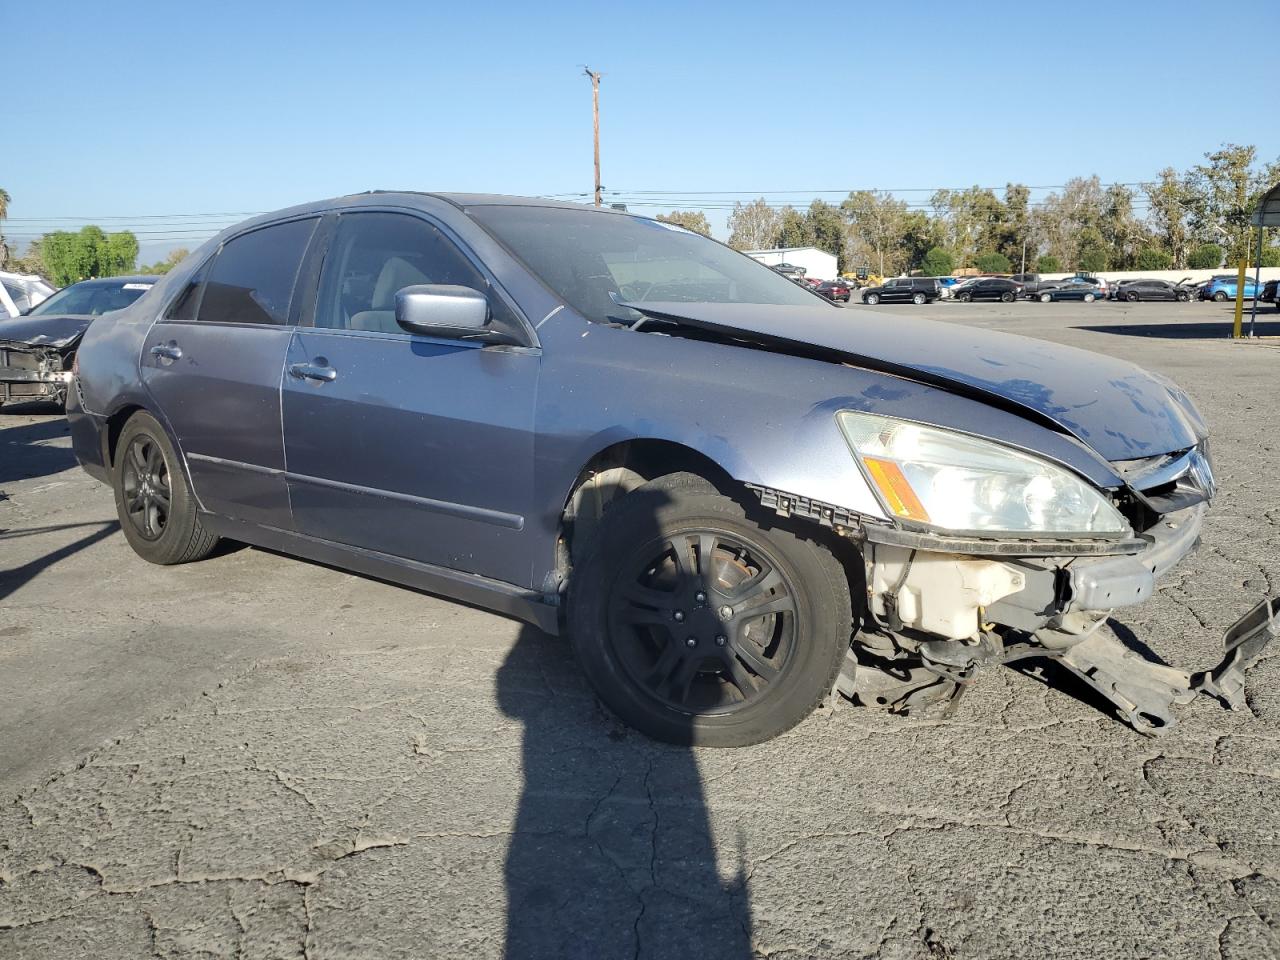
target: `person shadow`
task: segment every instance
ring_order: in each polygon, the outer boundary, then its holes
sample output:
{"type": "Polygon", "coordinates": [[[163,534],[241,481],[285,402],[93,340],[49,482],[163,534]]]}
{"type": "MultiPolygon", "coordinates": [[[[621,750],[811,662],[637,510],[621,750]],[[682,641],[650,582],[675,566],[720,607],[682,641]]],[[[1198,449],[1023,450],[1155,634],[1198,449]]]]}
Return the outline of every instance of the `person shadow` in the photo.
{"type": "MultiPolygon", "coordinates": [[[[499,709],[522,724],[523,781],[505,863],[507,902],[505,956],[511,960],[606,960],[644,956],[734,960],[753,958],[750,898],[738,824],[742,805],[720,811],[718,843],[693,747],[655,742],[622,724],[596,701],[566,639],[554,638],[525,625],[495,676],[499,709]]],[[[655,517],[652,536],[660,540],[655,517]]]]}

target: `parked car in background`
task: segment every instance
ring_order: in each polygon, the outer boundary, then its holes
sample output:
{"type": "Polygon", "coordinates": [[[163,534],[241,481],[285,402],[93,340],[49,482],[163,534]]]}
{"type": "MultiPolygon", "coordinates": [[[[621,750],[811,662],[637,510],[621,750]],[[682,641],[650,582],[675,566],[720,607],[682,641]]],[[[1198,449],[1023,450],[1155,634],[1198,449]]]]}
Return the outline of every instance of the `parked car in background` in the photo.
{"type": "MultiPolygon", "coordinates": [[[[1145,659],[1103,628],[1113,609],[1139,603],[1197,543],[1215,489],[1207,426],[1189,397],[1170,381],[1117,358],[976,328],[867,311],[855,321],[761,265],[699,235],[622,212],[523,198],[373,192],[295,207],[232,226],[205,244],[116,320],[89,326],[66,407],[73,451],[88,473],[111,485],[124,538],[140,557],[161,565],[204,559],[223,536],[464,600],[569,636],[589,683],[614,714],[650,736],[686,745],[742,746],[781,735],[838,689],[856,702],[900,709],[952,700],[976,671],[1028,655],[1053,658],[1144,733],[1173,726],[1173,707],[1205,692],[1244,708],[1244,670],[1266,648],[1271,599],[1233,626],[1223,664],[1194,676],[1145,659]]],[[[193,578],[155,576],[160,593],[178,602],[193,578]]]]}
{"type": "Polygon", "coordinates": [[[841,280],[822,281],[814,288],[817,293],[835,302],[850,302],[852,287],[848,282],[841,280]]]}
{"type": "Polygon", "coordinates": [[[770,269],[790,279],[797,280],[802,279],[805,273],[805,268],[800,266],[787,263],[782,263],[771,265],[770,269]]]}
{"type": "Polygon", "coordinates": [[[1280,309],[1280,296],[1277,291],[1280,281],[1276,280],[1268,280],[1264,285],[1258,299],[1261,302],[1273,303],[1279,311],[1280,309]]]}
{"type": "Polygon", "coordinates": [[[862,290],[862,302],[869,305],[881,303],[904,303],[909,302],[920,305],[932,302],[940,298],[940,288],[937,281],[931,278],[904,278],[888,279],[883,285],[862,290]]]}
{"type": "Polygon", "coordinates": [[[1182,282],[1175,284],[1161,279],[1135,279],[1119,283],[1115,299],[1129,302],[1150,301],[1172,301],[1189,302],[1193,296],[1193,288],[1182,282]]]}
{"type": "Polygon", "coordinates": [[[1012,302],[1021,296],[1022,286],[1015,281],[1000,277],[982,277],[953,289],[954,298],[961,302],[987,301],[996,300],[1006,302],[1012,302]]]}
{"type": "Polygon", "coordinates": [[[58,291],[19,317],[0,321],[0,401],[48,399],[63,405],[76,349],[86,330],[94,319],[130,305],[150,290],[157,280],[156,276],[126,276],[83,281],[58,291]]]}
{"type": "Polygon", "coordinates": [[[56,292],[56,288],[37,275],[0,272],[0,319],[21,315],[41,303],[56,292]]]}
{"type": "Polygon", "coordinates": [[[1057,301],[1081,301],[1090,303],[1103,298],[1098,286],[1082,283],[1059,282],[1059,285],[1042,285],[1036,294],[1032,295],[1029,299],[1037,300],[1045,303],[1057,301]]]}
{"type": "MultiPolygon", "coordinates": [[[[1222,275],[1213,278],[1201,288],[1199,295],[1200,299],[1221,302],[1237,298],[1238,282],[1238,275],[1222,275]]],[[[1253,278],[1246,278],[1244,289],[1244,299],[1253,299],[1259,291],[1259,287],[1253,278]]]]}

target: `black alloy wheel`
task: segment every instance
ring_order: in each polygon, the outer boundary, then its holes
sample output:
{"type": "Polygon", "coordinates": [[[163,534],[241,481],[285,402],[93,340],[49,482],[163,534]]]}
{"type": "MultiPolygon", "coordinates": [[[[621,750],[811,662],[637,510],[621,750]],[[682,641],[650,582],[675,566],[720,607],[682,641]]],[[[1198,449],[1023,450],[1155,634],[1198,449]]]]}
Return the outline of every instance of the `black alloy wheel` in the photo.
{"type": "Polygon", "coordinates": [[[163,535],[168,523],[171,507],[170,470],[159,444],[146,433],[133,437],[124,453],[121,476],[126,516],[138,534],[146,540],[155,541],[163,535]]]}
{"type": "Polygon", "coordinates": [[[1015,294],[1011,291],[1006,291],[1002,293],[1000,298],[1002,302],[1011,303],[1015,301],[1015,294]]]}
{"type": "Polygon", "coordinates": [[[1140,298],[1139,294],[1133,291],[1126,293],[1125,297],[1126,301],[1131,302],[1138,302],[1140,298]]]}
{"type": "Polygon", "coordinates": [[[609,598],[610,626],[607,639],[613,656],[632,681],[665,706],[698,716],[731,713],[760,700],[789,667],[798,631],[795,591],[774,560],[761,547],[727,533],[709,530],[684,533],[645,544],[624,562],[609,598]]]}

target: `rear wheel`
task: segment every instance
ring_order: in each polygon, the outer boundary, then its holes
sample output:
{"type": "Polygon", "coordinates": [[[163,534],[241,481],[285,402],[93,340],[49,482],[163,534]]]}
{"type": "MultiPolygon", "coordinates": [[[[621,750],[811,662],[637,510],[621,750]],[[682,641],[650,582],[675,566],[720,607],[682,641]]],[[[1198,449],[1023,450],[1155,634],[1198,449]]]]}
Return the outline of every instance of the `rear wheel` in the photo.
{"type": "Polygon", "coordinates": [[[921,305],[925,304],[927,299],[925,294],[918,292],[912,295],[912,302],[917,305],[921,305]]]}
{"type": "Polygon", "coordinates": [[[844,570],[827,549],[782,530],[761,528],[735,503],[698,478],[685,474],[650,482],[622,498],[604,515],[583,560],[575,565],[569,593],[568,619],[572,641],[587,676],[603,702],[624,721],[649,736],[673,743],[729,747],[747,745],[775,737],[804,719],[831,690],[851,640],[851,599],[844,570]]]}
{"type": "Polygon", "coordinates": [[[876,294],[872,293],[864,296],[864,303],[870,305],[874,305],[878,304],[880,297],[876,294]]]}
{"type": "Polygon", "coordinates": [[[1002,302],[1011,303],[1015,301],[1015,294],[1011,291],[1006,291],[1002,293],[1000,298],[1002,302]]]}
{"type": "Polygon", "coordinates": [[[1093,302],[1095,299],[1095,295],[1091,293],[1086,293],[1083,298],[1084,302],[1089,303],[1093,302]]]}
{"type": "Polygon", "coordinates": [[[1223,291],[1219,290],[1214,293],[1212,297],[1213,301],[1218,302],[1225,302],[1228,298],[1227,294],[1223,291]]]}
{"type": "Polygon", "coordinates": [[[118,440],[113,465],[113,486],[120,525],[129,543],[140,556],[152,563],[167,565],[203,559],[211,552],[218,538],[204,529],[176,453],[165,432],[152,415],[139,411],[127,421],[118,440]]]}

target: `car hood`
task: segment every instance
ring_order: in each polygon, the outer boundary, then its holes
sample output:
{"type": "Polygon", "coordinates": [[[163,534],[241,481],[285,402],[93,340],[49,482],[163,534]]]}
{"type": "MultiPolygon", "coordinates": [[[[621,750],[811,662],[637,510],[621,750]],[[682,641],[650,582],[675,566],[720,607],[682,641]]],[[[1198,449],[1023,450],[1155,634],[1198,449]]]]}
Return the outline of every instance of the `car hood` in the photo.
{"type": "Polygon", "coordinates": [[[876,370],[979,398],[1071,434],[1109,461],[1131,460],[1187,449],[1205,437],[1206,428],[1193,403],[1172,383],[1123,360],[1025,337],[917,318],[867,312],[847,313],[838,308],[705,303],[645,302],[626,305],[649,316],[755,341],[765,346],[876,370]]]}
{"type": "Polygon", "coordinates": [[[81,337],[95,317],[90,315],[51,315],[24,316],[0,321],[0,342],[18,343],[30,346],[45,346],[61,349],[72,345],[81,337]]]}

